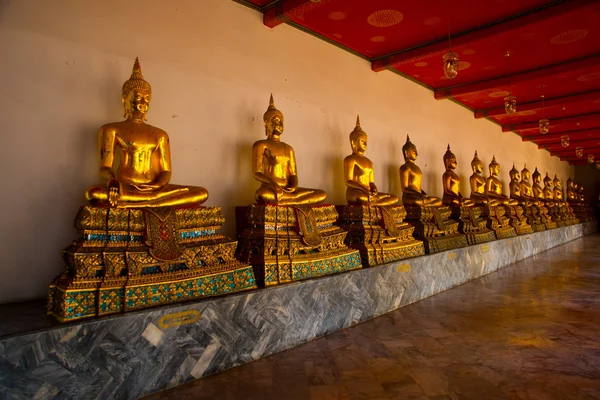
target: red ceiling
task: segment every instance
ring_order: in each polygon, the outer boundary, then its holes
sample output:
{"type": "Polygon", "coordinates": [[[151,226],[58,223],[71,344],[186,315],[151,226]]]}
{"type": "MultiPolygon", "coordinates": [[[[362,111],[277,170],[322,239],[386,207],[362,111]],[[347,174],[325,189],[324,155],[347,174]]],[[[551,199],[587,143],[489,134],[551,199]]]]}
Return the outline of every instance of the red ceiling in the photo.
{"type": "MultiPolygon", "coordinates": [[[[272,28],[283,22],[298,26],[370,60],[374,71],[387,69],[416,80],[433,90],[437,99],[452,98],[475,111],[475,118],[486,117],[502,126],[502,131],[512,131],[543,146],[560,146],[560,137],[556,133],[571,133],[574,139],[580,136],[600,140],[600,1],[596,0],[452,0],[430,0],[426,1],[386,0],[235,0],[258,6],[264,14],[264,23],[272,28]],[[448,32],[452,35],[452,50],[459,54],[459,75],[453,79],[444,78],[441,59],[448,50],[448,32]],[[517,114],[509,115],[502,113],[504,98],[508,93],[509,88],[518,101],[517,114]],[[543,118],[551,119],[549,141],[540,134],[536,122],[543,118]],[[510,52],[510,57],[505,57],[506,50],[510,52]],[[544,104],[539,100],[544,94],[544,104]]],[[[590,142],[590,147],[600,160],[600,150],[590,142]]]]}

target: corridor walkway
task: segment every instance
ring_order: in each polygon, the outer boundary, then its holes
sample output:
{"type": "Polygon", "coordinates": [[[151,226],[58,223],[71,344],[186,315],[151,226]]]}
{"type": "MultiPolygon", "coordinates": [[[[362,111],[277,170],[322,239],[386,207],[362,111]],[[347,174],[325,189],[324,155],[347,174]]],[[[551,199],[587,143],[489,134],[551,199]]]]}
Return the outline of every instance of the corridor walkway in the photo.
{"type": "Polygon", "coordinates": [[[574,241],[508,267],[502,270],[380,317],[272,356],[148,397],[148,399],[414,399],[501,399],[524,400],[549,399],[600,399],[600,234],[574,241]]]}

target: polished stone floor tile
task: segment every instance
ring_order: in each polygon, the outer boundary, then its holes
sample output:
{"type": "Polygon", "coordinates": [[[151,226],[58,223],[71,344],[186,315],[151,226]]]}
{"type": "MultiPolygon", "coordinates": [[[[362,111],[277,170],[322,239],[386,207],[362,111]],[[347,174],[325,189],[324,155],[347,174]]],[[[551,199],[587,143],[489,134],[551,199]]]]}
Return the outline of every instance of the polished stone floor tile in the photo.
{"type": "Polygon", "coordinates": [[[560,246],[473,281],[374,319],[266,358],[148,397],[148,399],[404,399],[499,399],[522,400],[555,399],[600,399],[600,235],[592,235],[560,246]]]}

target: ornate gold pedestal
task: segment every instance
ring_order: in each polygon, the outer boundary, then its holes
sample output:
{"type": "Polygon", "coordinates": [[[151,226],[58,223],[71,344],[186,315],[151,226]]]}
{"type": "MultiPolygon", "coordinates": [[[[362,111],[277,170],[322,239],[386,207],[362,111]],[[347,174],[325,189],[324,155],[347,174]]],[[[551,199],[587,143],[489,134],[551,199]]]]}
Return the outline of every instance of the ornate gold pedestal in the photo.
{"type": "Polygon", "coordinates": [[[524,235],[533,233],[532,227],[527,223],[527,219],[521,206],[517,205],[518,206],[504,206],[510,221],[509,223],[515,230],[518,235],[524,235]]]}
{"type": "Polygon", "coordinates": [[[517,207],[521,207],[523,211],[523,216],[526,217],[527,224],[530,225],[533,232],[538,232],[545,231],[546,227],[542,217],[542,213],[540,208],[536,205],[532,205],[528,206],[524,204],[520,203],[517,207]]]}
{"type": "Polygon", "coordinates": [[[482,205],[482,216],[486,219],[487,227],[494,232],[496,239],[503,239],[517,236],[515,229],[510,224],[510,219],[506,215],[506,211],[505,206],[494,206],[482,205]]]}
{"type": "Polygon", "coordinates": [[[359,250],[364,266],[373,266],[402,259],[424,255],[424,246],[422,242],[413,238],[412,234],[415,228],[402,220],[407,216],[403,206],[389,206],[385,207],[360,205],[335,206],[340,214],[339,224],[341,228],[347,231],[346,244],[353,249],[359,250]]]}
{"type": "Polygon", "coordinates": [[[224,224],[224,217],[220,207],[131,209],[103,208],[85,206],[80,209],[74,222],[82,236],[62,252],[67,266],[65,271],[54,280],[49,289],[48,313],[63,321],[115,313],[186,300],[231,293],[257,288],[251,266],[242,264],[234,258],[237,242],[215,232],[224,224]]]}
{"type": "Polygon", "coordinates": [[[348,248],[345,243],[347,233],[334,224],[338,219],[338,215],[333,205],[307,206],[298,207],[254,204],[248,207],[236,207],[236,219],[238,232],[243,232],[240,236],[240,256],[242,260],[253,265],[259,286],[266,286],[312,278],[361,268],[361,261],[359,251],[348,248]]]}
{"type": "Polygon", "coordinates": [[[447,250],[468,246],[467,237],[463,234],[458,232],[459,223],[450,219],[451,212],[450,208],[446,206],[434,207],[409,206],[405,207],[407,214],[406,220],[415,227],[414,235],[418,240],[422,240],[425,246],[426,253],[430,254],[447,250]]]}
{"type": "Polygon", "coordinates": [[[545,226],[545,229],[548,230],[552,229],[556,229],[558,226],[557,222],[555,222],[550,214],[549,208],[544,204],[541,204],[543,205],[538,206],[539,213],[541,221],[545,226]]]}
{"type": "Polygon", "coordinates": [[[471,245],[488,242],[496,239],[495,233],[491,230],[487,228],[487,221],[483,218],[481,218],[482,211],[482,207],[451,207],[451,218],[459,221],[459,232],[465,234],[469,245],[471,245]]]}
{"type": "Polygon", "coordinates": [[[548,207],[548,213],[551,217],[554,222],[555,224],[556,222],[557,227],[563,227],[567,226],[566,223],[567,217],[564,213],[561,206],[557,204],[549,204],[548,207]]]}

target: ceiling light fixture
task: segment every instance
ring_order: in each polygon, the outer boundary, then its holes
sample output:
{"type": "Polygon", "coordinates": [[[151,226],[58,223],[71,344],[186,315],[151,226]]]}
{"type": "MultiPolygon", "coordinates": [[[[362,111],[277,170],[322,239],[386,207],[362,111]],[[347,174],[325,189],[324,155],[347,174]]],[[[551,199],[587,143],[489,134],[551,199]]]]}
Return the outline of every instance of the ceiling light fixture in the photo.
{"type": "MultiPolygon", "coordinates": [[[[456,77],[458,73],[458,61],[459,63],[458,55],[452,51],[450,29],[450,18],[446,17],[447,24],[448,34],[448,45],[449,49],[448,53],[443,55],[443,67],[444,73],[447,78],[452,79],[456,77]]],[[[446,0],[445,4],[446,12],[446,16],[450,14],[446,11],[448,11],[447,0],[446,0]]]]}
{"type": "MultiPolygon", "coordinates": [[[[542,118],[544,119],[539,120],[539,130],[541,134],[545,134],[549,132],[549,120],[546,118],[542,118]]],[[[545,117],[544,95],[541,95],[542,103],[542,115],[545,117]]]]}
{"type": "Polygon", "coordinates": [[[600,161],[597,161],[596,164],[596,168],[599,169],[600,169],[600,161]]]}
{"type": "Polygon", "coordinates": [[[588,163],[593,164],[594,162],[594,156],[593,154],[589,154],[588,157],[588,163]]]}
{"type": "MultiPolygon", "coordinates": [[[[508,84],[508,91],[509,95],[506,97],[504,99],[505,110],[508,115],[513,115],[516,111],[516,107],[517,103],[516,101],[516,97],[512,95],[511,91],[510,82],[508,84]]],[[[508,59],[510,56],[510,52],[506,50],[505,55],[506,63],[507,71],[508,69],[508,59]]]]}
{"type": "Polygon", "coordinates": [[[576,155],[579,159],[580,158],[583,156],[583,148],[581,147],[577,147],[576,150],[576,155]]]}
{"type": "MultiPolygon", "coordinates": [[[[569,138],[568,134],[566,135],[561,136],[561,143],[562,147],[567,148],[569,145],[569,138]]],[[[566,109],[564,105],[562,106],[563,116],[563,129],[564,129],[566,124],[565,117],[565,111],[566,109]]]]}

